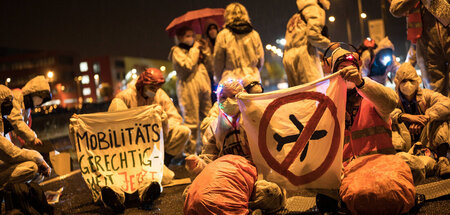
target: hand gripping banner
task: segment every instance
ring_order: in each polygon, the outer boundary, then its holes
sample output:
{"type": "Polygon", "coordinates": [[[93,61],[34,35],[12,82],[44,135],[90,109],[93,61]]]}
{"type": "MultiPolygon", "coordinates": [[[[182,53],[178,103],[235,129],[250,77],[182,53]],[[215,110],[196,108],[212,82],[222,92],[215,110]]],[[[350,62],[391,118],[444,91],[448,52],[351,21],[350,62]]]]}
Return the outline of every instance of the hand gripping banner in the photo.
{"type": "Polygon", "coordinates": [[[246,132],[253,161],[256,165],[259,173],[263,175],[264,179],[275,182],[290,190],[311,189],[338,189],[340,183],[342,162],[342,145],[344,136],[345,122],[346,84],[337,73],[312,83],[262,94],[248,94],[242,93],[238,95],[238,101],[242,116],[242,125],[246,132]]]}
{"type": "Polygon", "coordinates": [[[98,200],[100,196],[100,188],[104,186],[115,186],[127,193],[131,193],[135,192],[143,181],[156,181],[161,182],[163,166],[164,145],[162,127],[162,122],[166,116],[161,107],[156,105],[152,105],[115,112],[107,112],[77,115],[73,116],[70,120],[70,139],[76,150],[79,164],[82,175],[92,192],[94,201],[98,200]]]}

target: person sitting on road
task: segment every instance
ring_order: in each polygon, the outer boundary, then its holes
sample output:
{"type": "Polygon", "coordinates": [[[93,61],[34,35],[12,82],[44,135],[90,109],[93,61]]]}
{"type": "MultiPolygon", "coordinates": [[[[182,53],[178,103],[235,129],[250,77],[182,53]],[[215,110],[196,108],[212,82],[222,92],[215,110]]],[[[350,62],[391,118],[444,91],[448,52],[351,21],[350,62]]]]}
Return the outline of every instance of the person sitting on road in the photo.
{"type": "MultiPolygon", "coordinates": [[[[2,192],[6,185],[12,183],[25,183],[29,181],[33,181],[38,183],[42,181],[44,176],[50,177],[51,169],[40,153],[34,150],[19,148],[2,135],[0,135],[0,192],[2,192]]],[[[3,134],[4,125],[8,123],[6,117],[10,114],[13,107],[14,99],[10,89],[3,85],[0,85],[0,115],[2,116],[0,120],[0,130],[3,134]]]]}
{"type": "MultiPolygon", "coordinates": [[[[160,88],[165,82],[162,72],[158,69],[154,68],[148,68],[140,75],[135,85],[132,85],[127,89],[117,94],[110,104],[108,111],[118,111],[141,106],[156,104],[160,105],[169,118],[163,122],[164,144],[164,164],[162,184],[168,184],[174,176],[173,172],[167,168],[174,156],[181,154],[182,150],[190,135],[190,129],[182,124],[182,119],[173,103],[167,94],[160,88]]],[[[118,211],[124,211],[125,193],[118,187],[108,186],[101,189],[102,199],[106,205],[118,211]]],[[[157,182],[148,181],[143,183],[138,190],[140,201],[145,204],[150,203],[157,199],[162,191],[161,185],[157,182]]]]}
{"type": "Polygon", "coordinates": [[[399,149],[405,151],[410,150],[413,155],[420,155],[423,150],[419,149],[425,147],[430,149],[435,153],[438,160],[436,168],[438,175],[445,178],[450,177],[450,167],[448,159],[446,157],[449,149],[450,133],[449,127],[450,117],[450,98],[446,97],[439,93],[431,90],[420,88],[421,79],[417,74],[413,66],[409,63],[403,63],[400,67],[395,78],[396,90],[400,99],[397,108],[393,111],[391,115],[393,122],[399,129],[398,133],[401,138],[396,138],[394,144],[399,149]],[[412,150],[409,149],[413,146],[412,150]]]}
{"type": "MultiPolygon", "coordinates": [[[[208,164],[220,157],[228,154],[239,155],[251,160],[251,158],[245,132],[240,125],[240,112],[235,95],[245,91],[241,81],[230,79],[220,83],[217,91],[219,114],[210,124],[205,132],[202,139],[203,145],[202,152],[199,156],[191,155],[186,158],[186,165],[187,169],[191,175],[191,178],[195,178],[208,164]]],[[[276,184],[263,180],[258,180],[255,183],[254,193],[250,199],[249,205],[253,211],[257,209],[267,212],[274,212],[285,206],[285,191],[276,184]]],[[[254,92],[251,85],[247,85],[248,92],[254,92]]],[[[262,92],[262,88],[256,86],[254,90],[262,92]]],[[[259,85],[254,83],[254,86],[259,85]]]]}

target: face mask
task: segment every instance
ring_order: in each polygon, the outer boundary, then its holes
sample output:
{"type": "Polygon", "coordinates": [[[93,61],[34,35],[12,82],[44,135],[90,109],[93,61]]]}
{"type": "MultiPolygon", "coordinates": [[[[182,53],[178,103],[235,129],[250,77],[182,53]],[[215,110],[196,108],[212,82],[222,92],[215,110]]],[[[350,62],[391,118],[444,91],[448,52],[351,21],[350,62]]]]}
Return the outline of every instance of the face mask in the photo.
{"type": "Polygon", "coordinates": [[[147,90],[144,92],[145,96],[148,96],[146,97],[151,98],[155,97],[155,95],[156,93],[151,90],[147,90]]]}
{"type": "Polygon", "coordinates": [[[409,96],[413,95],[416,91],[417,90],[417,86],[412,83],[411,81],[406,81],[408,82],[404,82],[400,84],[400,90],[404,95],[409,96]]]}
{"type": "Polygon", "coordinates": [[[225,101],[219,105],[223,112],[229,116],[233,117],[239,113],[239,107],[236,99],[227,98],[226,101],[225,101]]]}
{"type": "Polygon", "coordinates": [[[43,99],[41,97],[37,96],[33,96],[32,98],[33,104],[35,107],[41,105],[43,101],[43,99]]]}
{"type": "Polygon", "coordinates": [[[12,102],[9,99],[8,101],[4,101],[1,105],[1,114],[4,116],[6,116],[10,114],[13,108],[12,102]]]}
{"type": "Polygon", "coordinates": [[[183,43],[185,43],[187,45],[192,46],[194,42],[194,38],[190,37],[185,39],[184,39],[183,43]]]}

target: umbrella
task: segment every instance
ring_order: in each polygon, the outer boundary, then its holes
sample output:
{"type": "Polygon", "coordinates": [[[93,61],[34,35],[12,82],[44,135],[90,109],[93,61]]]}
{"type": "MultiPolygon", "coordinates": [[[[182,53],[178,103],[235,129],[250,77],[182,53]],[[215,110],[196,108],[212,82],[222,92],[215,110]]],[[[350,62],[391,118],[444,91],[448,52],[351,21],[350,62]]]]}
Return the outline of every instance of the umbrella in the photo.
{"type": "Polygon", "coordinates": [[[206,24],[208,23],[208,20],[212,20],[217,23],[219,28],[224,24],[224,8],[205,8],[197,10],[190,11],[181,16],[176,18],[169,24],[165,30],[170,36],[174,36],[177,29],[183,26],[190,26],[196,34],[202,34],[206,24]]]}

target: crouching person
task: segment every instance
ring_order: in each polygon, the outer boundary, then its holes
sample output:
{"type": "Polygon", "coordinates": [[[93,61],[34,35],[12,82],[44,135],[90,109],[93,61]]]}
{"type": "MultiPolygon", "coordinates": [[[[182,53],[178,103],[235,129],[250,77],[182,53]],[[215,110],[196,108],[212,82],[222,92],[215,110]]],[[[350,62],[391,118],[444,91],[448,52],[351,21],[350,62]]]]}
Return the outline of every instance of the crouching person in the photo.
{"type": "Polygon", "coordinates": [[[439,176],[446,178],[450,177],[450,167],[449,162],[446,156],[449,149],[450,133],[449,127],[450,117],[450,99],[437,92],[419,87],[421,80],[414,68],[410,63],[403,63],[399,69],[395,78],[396,90],[399,96],[400,100],[397,107],[391,114],[394,125],[398,128],[397,133],[399,138],[394,139],[394,145],[403,151],[410,151],[411,154],[420,156],[427,155],[437,158],[437,166],[434,168],[439,176]]]}
{"type": "MultiPolygon", "coordinates": [[[[48,177],[51,173],[51,169],[45,161],[40,153],[34,150],[22,149],[16,146],[3,136],[7,133],[3,130],[6,124],[8,124],[6,117],[10,114],[13,107],[12,103],[13,99],[10,89],[3,85],[0,85],[0,104],[1,108],[0,113],[1,117],[0,122],[0,131],[2,135],[0,135],[0,194],[2,194],[7,185],[24,183],[32,181],[38,183],[42,181],[44,176],[48,177]]],[[[0,196],[0,203],[3,199],[3,196],[0,196]]]]}
{"type": "MultiPolygon", "coordinates": [[[[165,81],[162,72],[155,68],[149,68],[140,75],[135,85],[117,94],[110,104],[108,111],[118,111],[141,106],[156,104],[160,105],[169,118],[163,122],[164,148],[164,166],[162,184],[168,184],[174,176],[173,172],[167,168],[173,157],[181,153],[190,136],[190,129],[182,124],[182,119],[173,103],[167,94],[161,88],[165,81]]],[[[103,201],[109,206],[120,211],[124,209],[125,194],[119,187],[104,187],[101,192],[103,201]]],[[[158,198],[162,189],[161,185],[156,182],[145,182],[138,190],[140,199],[142,203],[149,203],[158,198]]]]}
{"type": "Polygon", "coordinates": [[[199,156],[191,155],[186,158],[186,166],[188,170],[195,179],[190,187],[185,190],[187,194],[184,210],[186,214],[191,214],[202,213],[207,211],[219,214],[225,211],[238,214],[247,213],[249,209],[254,210],[260,209],[267,213],[274,212],[282,208],[285,203],[285,198],[284,191],[277,184],[269,182],[263,180],[257,181],[257,174],[255,166],[251,161],[248,145],[246,143],[245,132],[240,126],[240,112],[237,101],[235,97],[236,93],[244,92],[244,88],[240,82],[236,80],[230,80],[220,83],[217,91],[219,114],[217,118],[211,122],[202,138],[203,144],[202,152],[199,156]],[[213,206],[218,203],[211,201],[213,197],[224,199],[220,206],[213,206]]]}

